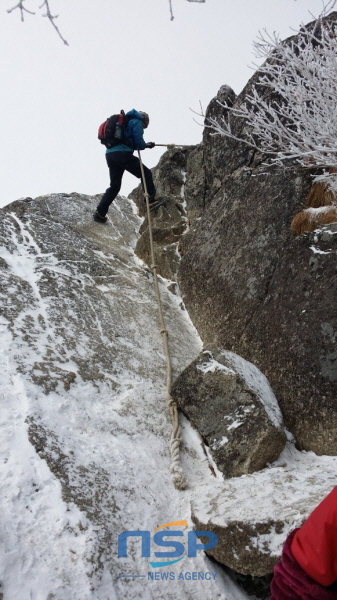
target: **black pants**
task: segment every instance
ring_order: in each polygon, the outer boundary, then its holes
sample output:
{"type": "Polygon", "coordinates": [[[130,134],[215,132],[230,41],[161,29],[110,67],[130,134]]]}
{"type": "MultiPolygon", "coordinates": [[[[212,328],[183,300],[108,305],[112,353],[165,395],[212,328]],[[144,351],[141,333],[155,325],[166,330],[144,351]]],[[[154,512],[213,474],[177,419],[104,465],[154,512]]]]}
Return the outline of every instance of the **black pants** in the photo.
{"type": "MultiPolygon", "coordinates": [[[[123,176],[125,170],[129,172],[140,180],[141,174],[140,160],[130,152],[126,151],[117,152],[111,152],[106,154],[106,158],[109,169],[110,177],[110,186],[106,191],[98,205],[97,210],[101,216],[105,216],[108,211],[108,209],[120,190],[123,176]]],[[[152,174],[149,168],[143,165],[146,184],[150,202],[154,200],[156,192],[153,181],[152,174]]]]}

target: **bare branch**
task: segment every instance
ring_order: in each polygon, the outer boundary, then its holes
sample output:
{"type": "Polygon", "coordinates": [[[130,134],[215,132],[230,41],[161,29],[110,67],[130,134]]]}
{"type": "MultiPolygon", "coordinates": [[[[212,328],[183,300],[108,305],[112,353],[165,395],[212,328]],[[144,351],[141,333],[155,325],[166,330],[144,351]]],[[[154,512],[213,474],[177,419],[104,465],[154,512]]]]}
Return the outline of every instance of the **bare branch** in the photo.
{"type": "MultiPolygon", "coordinates": [[[[42,15],[42,16],[47,18],[50,22],[56,31],[58,35],[65,45],[69,45],[67,41],[63,37],[60,31],[56,25],[55,20],[59,15],[52,15],[49,4],[49,0],[44,0],[41,6],[38,6],[40,10],[46,7],[46,13],[42,15]]],[[[26,8],[24,4],[26,0],[20,0],[19,3],[6,11],[10,13],[19,8],[21,15],[21,21],[24,21],[24,12],[34,15],[37,13],[31,11],[26,8]]]]}
{"type": "MultiPolygon", "coordinates": [[[[49,0],[44,0],[41,6],[39,6],[39,9],[46,8],[46,13],[42,15],[48,19],[53,27],[56,31],[58,35],[65,45],[69,45],[67,41],[65,40],[55,22],[55,19],[58,18],[58,15],[52,15],[49,4],[49,0]]],[[[36,13],[29,10],[24,6],[25,0],[19,0],[18,4],[7,10],[8,14],[19,8],[21,15],[21,21],[24,21],[24,13],[26,12],[34,16],[36,13]]],[[[172,0],[169,0],[170,18],[172,22],[174,19],[172,0]]],[[[187,0],[190,2],[199,2],[203,3],[207,0],[187,0]]]]}
{"type": "Polygon", "coordinates": [[[46,13],[41,16],[48,18],[50,22],[65,45],[69,45],[68,43],[63,37],[55,23],[55,19],[58,18],[58,15],[52,15],[50,10],[49,1],[50,0],[44,0],[43,4],[38,8],[42,9],[44,6],[46,9],[46,13]]]}
{"type": "Polygon", "coordinates": [[[170,19],[171,21],[174,20],[173,9],[172,4],[172,0],[169,0],[169,4],[170,10],[171,19],[170,19]]]}
{"type": "MultiPolygon", "coordinates": [[[[172,0],[169,0],[170,13],[171,17],[171,21],[174,20],[174,17],[172,4],[172,0]]],[[[207,0],[186,0],[190,2],[196,2],[203,3],[207,0]]]]}
{"type": "Polygon", "coordinates": [[[21,20],[23,23],[24,19],[24,12],[26,12],[30,14],[35,15],[35,13],[25,8],[24,4],[25,0],[20,0],[18,4],[7,10],[8,13],[10,13],[17,9],[19,9],[21,14],[21,20]]]}

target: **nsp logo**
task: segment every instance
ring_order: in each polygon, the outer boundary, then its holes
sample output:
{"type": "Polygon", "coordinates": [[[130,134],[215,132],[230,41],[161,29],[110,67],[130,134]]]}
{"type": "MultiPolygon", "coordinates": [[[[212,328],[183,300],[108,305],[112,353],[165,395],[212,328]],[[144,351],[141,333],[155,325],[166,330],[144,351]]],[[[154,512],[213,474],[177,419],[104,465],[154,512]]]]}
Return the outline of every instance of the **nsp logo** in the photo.
{"type": "MultiPolygon", "coordinates": [[[[164,524],[156,528],[153,533],[153,541],[157,546],[174,548],[174,550],[166,551],[154,551],[154,556],[159,559],[174,559],[163,561],[149,561],[149,564],[154,568],[162,567],[179,562],[187,555],[189,557],[196,557],[198,551],[212,549],[218,544],[218,537],[214,532],[208,531],[198,531],[192,530],[187,532],[187,554],[185,554],[186,541],[177,541],[170,538],[185,537],[185,532],[178,530],[172,530],[168,531],[163,528],[182,526],[188,527],[188,523],[184,520],[180,520],[164,524]],[[206,537],[209,541],[204,544],[199,542],[198,537],[206,537]]],[[[141,537],[141,557],[146,558],[151,558],[151,532],[146,530],[142,531],[132,530],[134,531],[125,531],[118,536],[118,558],[127,558],[127,540],[131,537],[141,537]]]]}

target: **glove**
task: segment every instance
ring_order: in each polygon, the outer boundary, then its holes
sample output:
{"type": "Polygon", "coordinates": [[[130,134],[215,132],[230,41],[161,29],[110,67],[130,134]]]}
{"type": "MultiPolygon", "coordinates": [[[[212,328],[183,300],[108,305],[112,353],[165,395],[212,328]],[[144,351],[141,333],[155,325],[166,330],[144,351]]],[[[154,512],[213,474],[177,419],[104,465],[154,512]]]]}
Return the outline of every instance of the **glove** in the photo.
{"type": "Polygon", "coordinates": [[[146,148],[150,148],[151,149],[155,147],[155,143],[153,142],[150,142],[146,143],[146,148]]]}

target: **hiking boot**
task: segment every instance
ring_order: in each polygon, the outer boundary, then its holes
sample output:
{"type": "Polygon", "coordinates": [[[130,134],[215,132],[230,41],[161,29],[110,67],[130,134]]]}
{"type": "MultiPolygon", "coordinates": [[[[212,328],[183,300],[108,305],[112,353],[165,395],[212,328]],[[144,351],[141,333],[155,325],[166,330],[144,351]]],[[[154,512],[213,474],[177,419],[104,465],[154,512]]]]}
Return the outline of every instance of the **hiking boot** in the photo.
{"type": "Polygon", "coordinates": [[[94,221],[102,223],[106,223],[108,219],[108,217],[106,216],[101,216],[98,212],[97,210],[93,213],[93,217],[94,221]]]}
{"type": "Polygon", "coordinates": [[[166,198],[159,198],[153,201],[154,202],[149,203],[150,211],[153,211],[162,206],[166,204],[166,198]]]}

